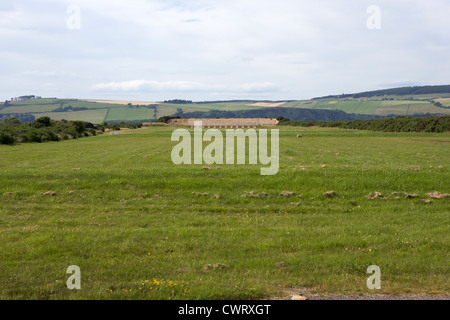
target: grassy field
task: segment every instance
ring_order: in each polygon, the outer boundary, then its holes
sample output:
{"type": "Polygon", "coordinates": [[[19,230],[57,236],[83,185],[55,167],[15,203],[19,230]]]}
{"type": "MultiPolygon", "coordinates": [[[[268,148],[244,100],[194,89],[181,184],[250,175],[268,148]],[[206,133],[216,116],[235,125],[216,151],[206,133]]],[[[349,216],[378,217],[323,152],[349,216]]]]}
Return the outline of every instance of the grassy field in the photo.
{"type": "Polygon", "coordinates": [[[122,120],[131,121],[143,119],[155,119],[155,114],[154,109],[144,108],[143,107],[137,108],[122,107],[120,108],[111,108],[108,113],[105,119],[106,122],[113,121],[122,120]]]}
{"type": "Polygon", "coordinates": [[[70,120],[78,120],[96,123],[100,123],[104,121],[108,111],[108,109],[95,109],[93,110],[72,111],[68,112],[59,112],[37,113],[33,113],[33,114],[37,120],[40,116],[41,117],[47,116],[54,120],[63,120],[61,119],[70,120]]]}
{"type": "Polygon", "coordinates": [[[49,112],[55,109],[59,106],[53,103],[52,103],[47,104],[27,105],[11,105],[1,109],[0,113],[22,113],[49,112]]]}
{"type": "Polygon", "coordinates": [[[449,198],[423,203],[430,191],[449,192],[450,170],[450,134],[382,133],[322,128],[280,128],[280,171],[274,176],[260,176],[260,165],[210,165],[208,170],[202,165],[173,165],[170,155],[175,142],[170,141],[172,127],[154,127],[125,132],[119,135],[104,135],[74,140],[36,144],[32,143],[0,147],[0,299],[254,299],[278,296],[293,287],[319,294],[449,294],[449,198]],[[81,269],[81,290],[68,290],[66,268],[77,264],[81,269]],[[381,269],[381,290],[368,290],[366,268],[377,264],[381,269]],[[376,190],[388,198],[370,200],[365,197],[376,190]],[[268,197],[241,197],[252,190],[255,194],[268,193],[268,197]],[[225,264],[222,268],[203,270],[205,264],[225,264]],[[393,192],[416,193],[418,198],[406,198],[393,192]],[[336,191],[336,198],[325,198],[322,193],[336,191]],[[282,191],[296,192],[292,197],[279,196],[282,191]],[[54,196],[42,195],[48,191],[56,192],[54,196]],[[209,193],[200,197],[192,192],[209,193]],[[303,139],[295,138],[302,131],[303,139]]]}
{"type": "Polygon", "coordinates": [[[7,106],[0,110],[0,113],[40,113],[49,112],[60,107],[64,108],[70,106],[74,108],[81,107],[91,109],[97,109],[120,108],[124,105],[116,104],[100,103],[85,101],[74,99],[44,99],[37,99],[25,100],[11,103],[7,106]]]}
{"type": "MultiPolygon", "coordinates": [[[[338,100],[325,98],[311,101],[301,101],[289,102],[284,105],[285,107],[304,108],[341,110],[348,113],[375,115],[380,115],[384,116],[393,114],[400,115],[412,115],[416,113],[446,114],[450,114],[450,109],[440,108],[435,106],[430,102],[418,100],[410,100],[403,98],[402,100],[381,100],[381,98],[375,101],[364,99],[357,99],[353,100],[349,99],[338,100]]],[[[445,107],[446,100],[442,100],[441,102],[445,107]]]]}

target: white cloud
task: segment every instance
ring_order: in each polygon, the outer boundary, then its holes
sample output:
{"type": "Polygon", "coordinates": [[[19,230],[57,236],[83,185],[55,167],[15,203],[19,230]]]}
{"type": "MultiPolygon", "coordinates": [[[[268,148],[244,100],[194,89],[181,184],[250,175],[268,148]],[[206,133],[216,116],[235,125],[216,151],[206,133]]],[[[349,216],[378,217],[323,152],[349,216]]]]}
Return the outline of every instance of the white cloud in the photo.
{"type": "Polygon", "coordinates": [[[93,85],[91,89],[98,91],[152,91],[156,92],[169,91],[204,91],[214,89],[219,89],[222,87],[220,85],[216,85],[216,86],[204,83],[189,81],[163,81],[145,80],[141,79],[139,80],[134,80],[118,82],[100,83],[93,85]]]}
{"type": "Polygon", "coordinates": [[[262,83],[250,83],[241,85],[239,88],[240,91],[248,92],[252,93],[263,92],[268,92],[278,91],[279,87],[275,84],[270,82],[264,82],[262,83]]]}
{"type": "Polygon", "coordinates": [[[279,90],[278,86],[271,82],[253,83],[248,83],[240,85],[232,85],[228,86],[221,84],[211,84],[189,81],[159,81],[139,79],[141,80],[120,81],[116,82],[98,83],[92,86],[92,90],[102,92],[100,91],[109,92],[123,91],[164,92],[199,92],[204,91],[227,92],[252,93],[271,91],[270,92],[279,90]]]}
{"type": "Polygon", "coordinates": [[[60,95],[74,97],[90,93],[111,98],[126,98],[132,93],[147,99],[171,98],[173,94],[180,93],[193,100],[202,100],[212,96],[218,99],[233,99],[237,97],[273,99],[298,99],[330,94],[375,89],[387,83],[447,83],[450,64],[449,3],[445,0],[401,0],[395,1],[379,0],[375,3],[381,8],[381,30],[368,30],[366,26],[367,8],[373,1],[324,0],[320,1],[294,0],[192,0],[188,1],[170,0],[42,0],[38,2],[29,0],[3,0],[0,6],[0,35],[3,44],[0,48],[0,101],[17,94],[60,95]],[[69,30],[65,24],[69,16],[66,10],[69,5],[78,5],[81,11],[81,30],[69,30]]]}

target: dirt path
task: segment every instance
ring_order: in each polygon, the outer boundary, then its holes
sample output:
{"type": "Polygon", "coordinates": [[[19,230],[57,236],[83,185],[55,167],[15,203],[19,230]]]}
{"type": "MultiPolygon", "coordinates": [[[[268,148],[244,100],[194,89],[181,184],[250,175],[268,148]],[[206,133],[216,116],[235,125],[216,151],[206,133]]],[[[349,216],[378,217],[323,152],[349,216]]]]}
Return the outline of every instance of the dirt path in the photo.
{"type": "Polygon", "coordinates": [[[450,300],[450,295],[413,295],[409,296],[389,295],[376,295],[354,296],[348,296],[344,295],[336,296],[310,296],[306,295],[308,300],[450,300]]]}
{"type": "Polygon", "coordinates": [[[439,294],[435,295],[431,294],[422,294],[400,295],[375,294],[355,295],[321,295],[315,294],[308,292],[310,290],[306,289],[294,289],[286,291],[284,295],[280,297],[272,297],[267,300],[450,300],[450,294],[439,294]]]}

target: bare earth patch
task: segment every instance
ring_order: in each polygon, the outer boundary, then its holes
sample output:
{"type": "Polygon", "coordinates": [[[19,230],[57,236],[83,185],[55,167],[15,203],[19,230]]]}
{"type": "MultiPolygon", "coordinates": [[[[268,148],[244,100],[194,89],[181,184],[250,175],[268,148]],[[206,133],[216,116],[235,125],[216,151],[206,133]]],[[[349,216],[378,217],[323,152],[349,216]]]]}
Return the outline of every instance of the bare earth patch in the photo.
{"type": "Polygon", "coordinates": [[[209,264],[205,265],[202,267],[202,271],[207,272],[205,271],[216,270],[221,270],[230,269],[230,267],[224,264],[220,263],[215,263],[217,264],[209,264]]]}
{"type": "Polygon", "coordinates": [[[259,102],[258,103],[250,104],[247,105],[249,106],[266,107],[277,107],[286,103],[286,102],[273,103],[259,102]]]}
{"type": "Polygon", "coordinates": [[[268,197],[269,195],[269,194],[265,192],[257,193],[253,192],[255,191],[251,191],[249,192],[245,191],[244,194],[241,195],[242,198],[259,198],[268,197]]]}
{"type": "Polygon", "coordinates": [[[337,195],[335,191],[331,190],[332,191],[325,192],[323,195],[324,197],[329,198],[333,198],[337,195]]]}
{"type": "Polygon", "coordinates": [[[123,105],[127,105],[130,103],[133,105],[142,105],[155,104],[155,102],[151,102],[133,101],[129,101],[111,100],[82,100],[84,101],[95,102],[99,103],[118,104],[123,105]]]}
{"type": "Polygon", "coordinates": [[[196,192],[192,192],[192,194],[200,196],[207,196],[210,194],[208,193],[202,193],[196,192]]]}
{"type": "Polygon", "coordinates": [[[386,198],[382,193],[375,191],[374,193],[370,193],[366,198],[370,200],[375,199],[386,199],[386,198]]]}
{"type": "Polygon", "coordinates": [[[287,197],[294,196],[295,194],[294,192],[290,191],[284,191],[280,193],[280,196],[287,197]]]}
{"type": "Polygon", "coordinates": [[[318,294],[314,293],[311,288],[298,287],[294,287],[284,291],[283,295],[276,297],[270,297],[266,300],[450,300],[450,295],[446,294],[433,294],[425,293],[421,294],[405,295],[372,294],[350,295],[340,295],[318,294]]]}
{"type": "Polygon", "coordinates": [[[429,193],[428,192],[427,196],[432,199],[443,199],[449,197],[450,197],[450,194],[448,193],[442,193],[435,191],[437,192],[429,193]]]}
{"type": "Polygon", "coordinates": [[[417,194],[413,193],[409,194],[411,193],[403,192],[392,192],[392,195],[395,196],[403,195],[405,199],[417,198],[418,196],[417,194]]]}

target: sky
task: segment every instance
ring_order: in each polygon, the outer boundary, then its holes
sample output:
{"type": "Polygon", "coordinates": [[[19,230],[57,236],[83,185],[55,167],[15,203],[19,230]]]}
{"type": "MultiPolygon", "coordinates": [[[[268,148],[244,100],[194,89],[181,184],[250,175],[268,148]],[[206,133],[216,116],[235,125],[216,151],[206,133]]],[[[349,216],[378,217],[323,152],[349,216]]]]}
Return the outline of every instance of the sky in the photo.
{"type": "Polygon", "coordinates": [[[0,8],[0,101],[23,95],[35,95],[46,97],[143,101],[159,101],[173,99],[201,101],[242,99],[263,100],[298,100],[334,94],[349,93],[405,86],[450,84],[450,0],[320,0],[314,1],[292,0],[131,0],[1,0],[0,8]]]}

